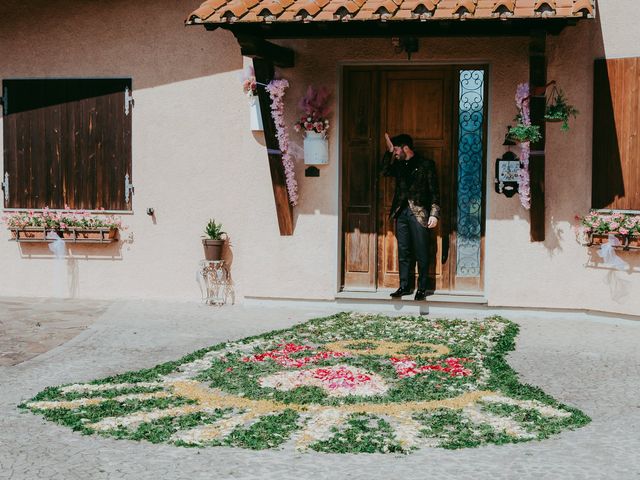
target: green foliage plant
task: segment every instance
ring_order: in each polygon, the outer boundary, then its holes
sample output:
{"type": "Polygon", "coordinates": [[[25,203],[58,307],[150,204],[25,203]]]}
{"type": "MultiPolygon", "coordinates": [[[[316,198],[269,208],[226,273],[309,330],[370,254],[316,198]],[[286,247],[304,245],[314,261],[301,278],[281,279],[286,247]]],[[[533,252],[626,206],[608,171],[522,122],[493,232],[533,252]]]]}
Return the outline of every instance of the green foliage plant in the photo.
{"type": "Polygon", "coordinates": [[[204,232],[208,239],[215,240],[222,240],[222,235],[227,234],[221,229],[223,228],[221,223],[217,223],[214,219],[210,219],[206,226],[204,232]]]}
{"type": "Polygon", "coordinates": [[[558,91],[555,101],[548,105],[547,105],[544,118],[548,121],[562,121],[561,131],[569,131],[568,119],[572,116],[576,118],[579,111],[572,105],[568,104],[562,91],[558,91]]]}
{"type": "Polygon", "coordinates": [[[522,122],[520,118],[516,118],[517,122],[518,122],[515,126],[510,128],[508,133],[509,137],[518,142],[521,143],[527,142],[536,143],[542,139],[542,135],[540,131],[540,127],[535,125],[526,125],[522,122]]]}

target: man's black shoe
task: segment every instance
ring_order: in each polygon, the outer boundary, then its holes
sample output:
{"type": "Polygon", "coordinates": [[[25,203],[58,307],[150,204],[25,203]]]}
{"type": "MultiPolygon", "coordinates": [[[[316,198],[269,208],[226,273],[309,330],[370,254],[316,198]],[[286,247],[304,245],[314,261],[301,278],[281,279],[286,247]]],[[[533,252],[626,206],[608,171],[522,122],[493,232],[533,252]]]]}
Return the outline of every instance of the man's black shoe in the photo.
{"type": "Polygon", "coordinates": [[[417,290],[414,299],[417,301],[424,301],[426,298],[426,290],[419,290],[421,289],[417,290]]]}
{"type": "Polygon", "coordinates": [[[403,288],[401,287],[394,292],[390,294],[390,296],[395,298],[404,296],[405,295],[409,295],[414,292],[413,291],[412,289],[403,288]]]}

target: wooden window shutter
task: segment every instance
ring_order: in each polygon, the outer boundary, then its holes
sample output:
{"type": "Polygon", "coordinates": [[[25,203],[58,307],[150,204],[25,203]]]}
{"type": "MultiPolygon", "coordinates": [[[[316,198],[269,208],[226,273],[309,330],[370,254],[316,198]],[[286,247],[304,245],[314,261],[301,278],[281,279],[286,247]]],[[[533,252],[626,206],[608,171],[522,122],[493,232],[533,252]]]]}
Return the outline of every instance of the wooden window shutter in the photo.
{"type": "Polygon", "coordinates": [[[598,59],[595,63],[594,92],[592,207],[598,209],[631,210],[640,210],[640,139],[638,135],[640,128],[640,58],[624,58],[620,59],[598,59]]]}
{"type": "Polygon", "coordinates": [[[110,79],[51,79],[3,80],[4,115],[4,165],[8,180],[9,199],[5,203],[6,208],[63,208],[67,205],[75,209],[131,210],[131,194],[126,200],[125,189],[125,175],[131,180],[131,126],[132,110],[128,95],[131,91],[131,79],[126,78],[110,79]]]}

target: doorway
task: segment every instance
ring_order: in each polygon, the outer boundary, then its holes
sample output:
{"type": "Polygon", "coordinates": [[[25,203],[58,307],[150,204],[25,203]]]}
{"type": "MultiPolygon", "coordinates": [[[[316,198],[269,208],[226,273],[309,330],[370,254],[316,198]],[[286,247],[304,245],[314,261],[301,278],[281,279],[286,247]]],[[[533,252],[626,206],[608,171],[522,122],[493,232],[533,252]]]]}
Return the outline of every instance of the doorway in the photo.
{"type": "Polygon", "coordinates": [[[434,160],[439,178],[441,198],[441,216],[438,227],[430,232],[430,291],[481,291],[483,287],[484,231],[484,168],[486,128],[486,86],[484,80],[484,67],[464,67],[445,65],[400,67],[380,66],[362,66],[344,67],[343,78],[342,138],[342,222],[343,228],[342,289],[346,291],[373,291],[397,288],[399,284],[397,248],[393,220],[388,217],[395,187],[393,178],[380,177],[380,162],[385,149],[384,134],[407,133],[413,137],[415,150],[434,160]]]}

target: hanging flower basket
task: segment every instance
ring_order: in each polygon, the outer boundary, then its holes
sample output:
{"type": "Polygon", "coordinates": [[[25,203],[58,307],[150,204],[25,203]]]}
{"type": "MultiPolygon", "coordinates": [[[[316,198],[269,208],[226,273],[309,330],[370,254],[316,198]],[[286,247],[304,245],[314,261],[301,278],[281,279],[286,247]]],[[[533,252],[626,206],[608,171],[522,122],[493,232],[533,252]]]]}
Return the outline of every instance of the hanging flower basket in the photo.
{"type": "Polygon", "coordinates": [[[536,143],[542,139],[542,136],[540,132],[540,127],[536,125],[528,125],[524,124],[520,118],[516,116],[516,121],[518,122],[515,126],[510,128],[508,134],[509,138],[519,143],[526,143],[524,142],[536,143]]]}
{"type": "Polygon", "coordinates": [[[544,119],[548,122],[562,122],[561,131],[569,131],[569,118],[572,117],[576,118],[579,111],[572,105],[568,104],[563,92],[554,85],[552,92],[547,102],[544,119]]]}

